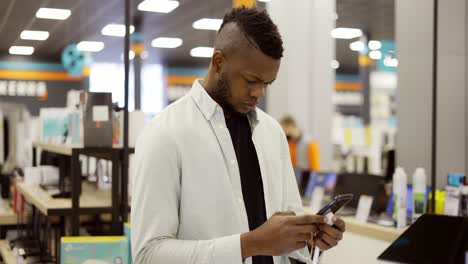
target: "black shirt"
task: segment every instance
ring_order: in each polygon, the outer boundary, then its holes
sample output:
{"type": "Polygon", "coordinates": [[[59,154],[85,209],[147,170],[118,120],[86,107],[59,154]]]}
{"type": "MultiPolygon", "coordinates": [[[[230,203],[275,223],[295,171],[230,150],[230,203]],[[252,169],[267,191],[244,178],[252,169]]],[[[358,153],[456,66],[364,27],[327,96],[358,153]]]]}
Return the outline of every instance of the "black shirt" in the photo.
{"type": "MultiPolygon", "coordinates": [[[[239,114],[234,114],[225,120],[230,133],[237,159],[239,168],[243,197],[248,219],[250,230],[254,230],[266,221],[266,212],[262,177],[256,150],[252,140],[252,131],[247,116],[239,114]]],[[[252,259],[254,264],[273,264],[273,258],[270,256],[254,256],[252,259]]]]}

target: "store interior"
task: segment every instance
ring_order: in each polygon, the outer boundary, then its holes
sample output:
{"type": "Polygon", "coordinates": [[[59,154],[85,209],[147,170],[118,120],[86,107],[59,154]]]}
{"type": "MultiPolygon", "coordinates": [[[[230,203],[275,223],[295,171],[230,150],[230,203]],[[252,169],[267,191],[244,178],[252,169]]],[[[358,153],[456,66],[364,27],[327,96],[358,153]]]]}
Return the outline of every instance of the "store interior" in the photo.
{"type": "Polygon", "coordinates": [[[217,33],[225,12],[242,5],[267,11],[282,35],[285,50],[277,80],[269,87],[258,107],[278,121],[288,139],[292,164],[306,213],[315,214],[336,195],[354,193],[354,199],[339,212],[347,226],[345,237],[338,246],[322,254],[318,263],[378,263],[383,260],[404,263],[468,263],[468,28],[468,2],[461,0],[447,1],[429,0],[337,0],[333,1],[285,0],[114,0],[101,1],[81,0],[2,0],[0,5],[0,252],[3,263],[89,263],[132,263],[130,219],[135,147],[141,130],[167,107],[190,92],[193,82],[207,74],[217,33]],[[434,236],[413,238],[420,246],[407,259],[395,257],[395,244],[405,242],[413,227],[424,233],[418,222],[423,222],[434,236]],[[431,245],[447,238],[447,247],[459,249],[452,251],[443,249],[430,261],[417,255],[419,250],[430,252],[431,245]],[[442,223],[452,223],[444,235],[438,234],[445,229],[442,223]]]}

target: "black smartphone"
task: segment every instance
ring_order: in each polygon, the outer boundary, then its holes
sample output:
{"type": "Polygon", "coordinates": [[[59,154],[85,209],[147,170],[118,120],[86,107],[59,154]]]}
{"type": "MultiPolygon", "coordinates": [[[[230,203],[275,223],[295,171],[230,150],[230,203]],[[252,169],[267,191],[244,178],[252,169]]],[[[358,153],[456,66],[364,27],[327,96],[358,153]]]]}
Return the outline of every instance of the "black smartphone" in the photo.
{"type": "Polygon", "coordinates": [[[326,215],[331,212],[334,214],[340,209],[350,202],[353,198],[353,194],[342,194],[344,195],[339,195],[333,198],[334,199],[330,202],[317,213],[317,215],[326,215]]]}

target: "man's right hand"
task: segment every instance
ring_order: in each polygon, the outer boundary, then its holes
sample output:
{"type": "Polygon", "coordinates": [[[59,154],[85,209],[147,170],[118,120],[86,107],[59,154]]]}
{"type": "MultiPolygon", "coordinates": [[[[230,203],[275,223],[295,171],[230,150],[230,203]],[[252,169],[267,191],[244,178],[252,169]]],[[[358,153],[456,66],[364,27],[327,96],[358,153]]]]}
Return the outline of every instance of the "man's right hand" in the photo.
{"type": "Polygon", "coordinates": [[[252,231],[241,235],[241,241],[242,255],[243,259],[248,257],[261,255],[264,256],[277,256],[286,255],[293,251],[306,247],[306,242],[312,238],[313,234],[318,231],[318,225],[328,222],[324,216],[314,215],[306,215],[296,216],[294,212],[278,212],[268,219],[263,225],[252,231]]]}

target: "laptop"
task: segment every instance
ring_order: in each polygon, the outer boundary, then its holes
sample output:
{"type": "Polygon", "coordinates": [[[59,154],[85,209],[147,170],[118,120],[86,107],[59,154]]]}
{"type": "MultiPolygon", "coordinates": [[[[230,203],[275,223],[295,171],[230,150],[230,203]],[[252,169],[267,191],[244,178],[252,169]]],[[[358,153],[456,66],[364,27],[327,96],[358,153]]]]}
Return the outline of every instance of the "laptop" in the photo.
{"type": "Polygon", "coordinates": [[[464,217],[458,217],[427,214],[422,216],[412,225],[394,242],[377,258],[384,263],[401,263],[424,264],[468,264],[468,218],[464,217]]]}

